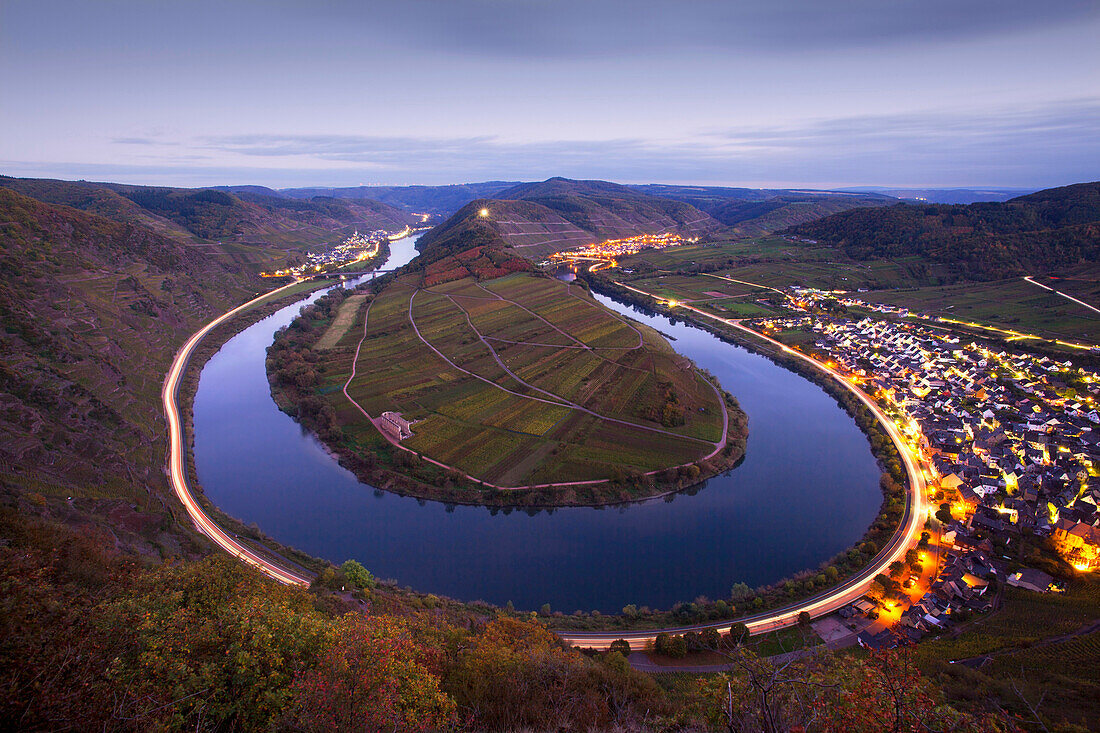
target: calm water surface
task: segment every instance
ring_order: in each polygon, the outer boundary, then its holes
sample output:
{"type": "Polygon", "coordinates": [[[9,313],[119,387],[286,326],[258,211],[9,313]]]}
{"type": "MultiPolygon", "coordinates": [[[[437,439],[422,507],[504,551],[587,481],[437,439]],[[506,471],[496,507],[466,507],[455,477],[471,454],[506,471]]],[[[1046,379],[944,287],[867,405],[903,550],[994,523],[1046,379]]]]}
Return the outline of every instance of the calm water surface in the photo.
{"type": "MultiPolygon", "coordinates": [[[[675,338],[674,347],[717,376],[748,413],[750,433],[745,461],[733,471],[713,479],[693,495],[605,509],[572,508],[534,513],[451,506],[391,495],[361,483],[272,402],[265,373],[265,352],[277,329],[293,320],[302,303],[281,310],[232,338],[204,367],[195,401],[195,456],[198,478],[212,502],[282,542],[337,563],[355,557],[377,575],[423,591],[532,609],[549,602],[553,609],[616,611],[627,603],[663,607],[701,595],[724,598],[735,581],[757,586],[820,563],[857,540],[875,517],[880,501],[878,470],[867,441],[849,416],[819,387],[739,347],[725,344],[707,332],[600,297],[602,303],[675,338]]],[[[415,256],[414,237],[392,244],[390,266],[399,266],[415,256]]]]}

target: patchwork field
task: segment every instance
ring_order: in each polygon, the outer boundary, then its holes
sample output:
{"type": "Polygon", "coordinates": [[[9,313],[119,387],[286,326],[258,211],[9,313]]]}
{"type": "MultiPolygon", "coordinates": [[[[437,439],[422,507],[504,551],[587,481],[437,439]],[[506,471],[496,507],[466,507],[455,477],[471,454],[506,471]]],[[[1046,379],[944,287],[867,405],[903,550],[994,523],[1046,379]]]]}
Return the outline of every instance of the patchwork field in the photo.
{"type": "Polygon", "coordinates": [[[657,332],[624,319],[599,305],[579,286],[522,273],[479,283],[470,278],[424,288],[414,276],[393,281],[366,306],[347,300],[320,341],[336,341],[323,354],[321,394],[332,405],[347,433],[364,435],[373,429],[340,391],[355,361],[357,373],[347,389],[350,397],[375,419],[384,411],[398,412],[412,422],[412,436],[401,445],[492,485],[508,487],[613,479],[699,461],[724,446],[725,401],[687,359],[677,354],[657,332]],[[339,326],[353,316],[353,326],[337,336],[339,326]]]}
{"type": "MultiPolygon", "coordinates": [[[[646,251],[624,259],[613,278],[665,297],[689,302],[727,317],[754,317],[770,315],[768,306],[758,301],[767,295],[766,287],[783,288],[795,285],[831,290],[862,291],[858,297],[867,302],[894,305],[929,314],[1057,339],[1100,343],[1100,314],[1017,277],[1006,280],[954,283],[956,275],[945,266],[905,257],[857,262],[836,248],[792,241],[777,237],[764,237],[751,240],[646,251]],[[765,287],[758,288],[722,281],[713,276],[726,276],[765,287]]],[[[1100,308],[1100,266],[1086,264],[1067,268],[1056,276],[1038,277],[1038,281],[1100,308]]]]}
{"type": "MultiPolygon", "coordinates": [[[[986,324],[1051,338],[1076,339],[1094,343],[1100,342],[1100,315],[1061,296],[1018,278],[1009,280],[890,291],[871,291],[861,296],[865,301],[897,305],[927,314],[986,324]]],[[[1047,279],[1043,282],[1073,295],[1073,286],[1065,287],[1063,282],[1047,279]]],[[[1093,293],[1074,295],[1088,302],[1090,297],[1100,304],[1093,293]]]]}

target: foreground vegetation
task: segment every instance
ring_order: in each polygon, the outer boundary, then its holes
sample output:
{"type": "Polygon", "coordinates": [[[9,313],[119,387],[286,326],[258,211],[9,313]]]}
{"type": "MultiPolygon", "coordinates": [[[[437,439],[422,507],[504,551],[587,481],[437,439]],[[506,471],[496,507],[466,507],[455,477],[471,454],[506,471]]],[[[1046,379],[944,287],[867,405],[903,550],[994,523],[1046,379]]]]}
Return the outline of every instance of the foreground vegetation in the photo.
{"type": "Polygon", "coordinates": [[[234,559],[219,554],[200,561],[146,565],[111,550],[106,537],[21,517],[8,507],[0,509],[0,635],[0,717],[22,730],[414,730],[788,730],[793,724],[820,731],[875,731],[896,719],[900,730],[916,729],[917,721],[936,721],[939,730],[998,730],[1002,724],[990,718],[976,718],[943,705],[942,693],[902,657],[822,657],[781,669],[750,654],[737,654],[738,668],[729,675],[684,680],[662,688],[651,677],[632,670],[619,651],[586,656],[569,649],[536,621],[459,613],[445,606],[413,608],[400,596],[377,586],[353,564],[326,571],[312,589],[276,586],[234,559]]]}

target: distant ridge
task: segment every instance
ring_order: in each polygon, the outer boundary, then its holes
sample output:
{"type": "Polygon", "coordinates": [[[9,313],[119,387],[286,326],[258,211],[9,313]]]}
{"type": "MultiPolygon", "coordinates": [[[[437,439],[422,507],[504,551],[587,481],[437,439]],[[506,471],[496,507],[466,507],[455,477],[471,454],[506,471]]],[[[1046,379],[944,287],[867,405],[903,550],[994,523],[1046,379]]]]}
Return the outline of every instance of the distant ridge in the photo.
{"type": "Polygon", "coordinates": [[[229,241],[245,243],[261,243],[285,239],[292,231],[295,244],[309,246],[342,239],[352,228],[397,230],[417,220],[407,213],[376,201],[339,201],[330,198],[293,200],[260,186],[238,186],[234,190],[171,188],[96,182],[0,177],[0,186],[47,203],[69,206],[120,222],[138,224],[180,241],[229,241]]]}
{"type": "Polygon", "coordinates": [[[433,186],[412,185],[408,186],[367,186],[336,188],[325,188],[321,187],[281,189],[277,194],[291,198],[309,198],[320,196],[351,200],[372,199],[408,212],[425,213],[448,217],[474,199],[487,198],[515,185],[517,182],[499,181],[433,186]]]}
{"type": "Polygon", "coordinates": [[[851,210],[787,229],[784,233],[838,246],[855,259],[876,259],[917,255],[931,262],[953,265],[961,277],[973,279],[993,279],[1052,270],[1081,262],[1100,262],[1100,181],[1045,190],[999,203],[901,205],[851,210]]]}
{"type": "Polygon", "coordinates": [[[624,186],[603,181],[578,181],[552,177],[545,182],[520,184],[502,191],[494,199],[479,199],[469,203],[448,220],[423,236],[417,245],[426,256],[434,252],[457,252],[467,247],[487,245],[498,248],[509,248],[516,254],[531,260],[541,259],[552,253],[600,240],[669,231],[689,236],[704,236],[721,228],[720,223],[689,204],[642,194],[624,186]]]}

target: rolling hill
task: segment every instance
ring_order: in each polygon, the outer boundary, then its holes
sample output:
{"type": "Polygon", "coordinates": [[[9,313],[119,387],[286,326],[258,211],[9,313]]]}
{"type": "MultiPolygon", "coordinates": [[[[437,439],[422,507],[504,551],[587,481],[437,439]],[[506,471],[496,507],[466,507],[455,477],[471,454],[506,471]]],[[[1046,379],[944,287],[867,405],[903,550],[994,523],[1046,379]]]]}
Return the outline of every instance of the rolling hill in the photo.
{"type": "Polygon", "coordinates": [[[478,245],[509,249],[515,254],[531,260],[539,260],[552,253],[600,240],[667,231],[677,232],[687,236],[703,236],[722,228],[718,222],[689,204],[637,193],[626,187],[602,181],[577,181],[553,178],[541,183],[521,184],[501,192],[496,198],[472,201],[420,239],[418,246],[427,257],[456,252],[478,245]]]}
{"type": "Polygon", "coordinates": [[[398,230],[417,220],[405,212],[373,200],[339,200],[331,198],[289,199],[262,187],[240,187],[233,193],[224,190],[171,188],[105,183],[0,177],[0,186],[47,203],[69,206],[120,222],[140,225],[181,241],[225,242],[249,245],[271,245],[279,247],[306,247],[319,246],[340,240],[356,228],[398,230]]]}
{"type": "Polygon", "coordinates": [[[726,233],[734,237],[757,236],[854,208],[898,203],[893,197],[877,193],[840,192],[820,190],[762,189],[735,188],[711,186],[679,186],[660,184],[647,184],[630,188],[655,196],[686,202],[709,214],[729,229],[726,233]]]}
{"type": "Polygon", "coordinates": [[[671,231],[688,236],[704,235],[720,228],[720,224],[708,215],[690,204],[637,192],[629,187],[604,181],[579,181],[556,177],[540,183],[522,183],[496,194],[494,198],[504,200],[519,200],[543,206],[577,227],[603,239],[624,237],[644,233],[671,231]]]}
{"type": "Polygon", "coordinates": [[[1053,270],[1078,263],[1100,261],[1100,181],[1045,190],[999,203],[905,205],[851,210],[787,229],[786,234],[840,247],[852,258],[863,260],[918,256],[929,262],[954,266],[964,278],[984,280],[1053,270]]]}
{"type": "MultiPolygon", "coordinates": [[[[441,216],[449,216],[474,199],[491,197],[513,186],[517,182],[490,181],[486,182],[435,186],[412,185],[408,186],[367,186],[336,188],[300,188],[282,189],[277,194],[291,198],[300,199],[320,196],[349,200],[371,199],[408,212],[426,213],[441,216]]],[[[235,190],[253,187],[231,187],[235,190]]]]}

